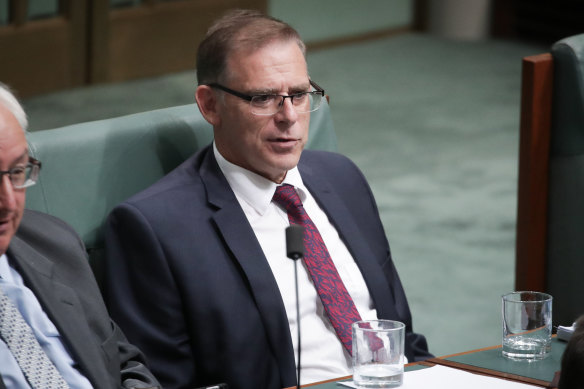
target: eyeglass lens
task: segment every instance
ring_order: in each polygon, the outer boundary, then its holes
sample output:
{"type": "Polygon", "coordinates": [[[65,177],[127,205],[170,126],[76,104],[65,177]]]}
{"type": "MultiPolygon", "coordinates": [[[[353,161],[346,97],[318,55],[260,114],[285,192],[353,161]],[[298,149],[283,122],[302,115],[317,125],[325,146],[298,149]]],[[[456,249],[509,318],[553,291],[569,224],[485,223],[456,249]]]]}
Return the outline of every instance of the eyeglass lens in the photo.
{"type": "Polygon", "coordinates": [[[14,168],[4,174],[8,174],[13,187],[17,189],[24,188],[31,186],[35,184],[38,177],[39,167],[40,166],[29,163],[24,167],[14,168]]]}
{"type": "Polygon", "coordinates": [[[260,115],[269,115],[274,114],[280,111],[285,103],[285,99],[290,99],[297,113],[305,113],[315,111],[320,107],[322,100],[322,95],[318,92],[307,92],[288,96],[270,95],[261,95],[253,96],[250,103],[252,111],[252,113],[260,115]]]}

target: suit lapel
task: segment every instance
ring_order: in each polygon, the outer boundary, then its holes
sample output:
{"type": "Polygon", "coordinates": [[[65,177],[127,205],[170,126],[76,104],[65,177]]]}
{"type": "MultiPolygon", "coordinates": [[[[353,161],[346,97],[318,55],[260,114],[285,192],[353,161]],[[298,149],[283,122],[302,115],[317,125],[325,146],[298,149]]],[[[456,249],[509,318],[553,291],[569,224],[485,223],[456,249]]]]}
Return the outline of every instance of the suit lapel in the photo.
{"type": "Polygon", "coordinates": [[[290,382],[290,376],[295,379],[295,364],[293,347],[287,317],[282,299],[276,282],[267,260],[244,213],[218,165],[214,157],[213,150],[209,148],[201,166],[200,174],[207,190],[208,200],[217,209],[213,217],[219,231],[244,273],[249,283],[254,299],[264,323],[273,354],[278,361],[283,382],[290,382]]]}
{"type": "Polygon", "coordinates": [[[379,318],[386,317],[399,317],[393,303],[394,297],[380,264],[376,259],[360,229],[342,200],[324,177],[317,176],[311,168],[300,163],[298,167],[303,181],[319,205],[323,209],[341,237],[360,269],[376,308],[379,318]]]}
{"type": "Polygon", "coordinates": [[[94,387],[99,387],[100,377],[94,375],[95,371],[104,371],[97,368],[96,364],[102,363],[103,358],[100,354],[100,347],[87,347],[87,342],[93,339],[86,317],[76,294],[73,289],[55,280],[54,273],[54,263],[33,249],[15,235],[12,240],[8,251],[8,255],[17,267],[28,288],[32,290],[45,312],[58,330],[72,357],[80,366],[83,373],[91,382],[94,387]]]}

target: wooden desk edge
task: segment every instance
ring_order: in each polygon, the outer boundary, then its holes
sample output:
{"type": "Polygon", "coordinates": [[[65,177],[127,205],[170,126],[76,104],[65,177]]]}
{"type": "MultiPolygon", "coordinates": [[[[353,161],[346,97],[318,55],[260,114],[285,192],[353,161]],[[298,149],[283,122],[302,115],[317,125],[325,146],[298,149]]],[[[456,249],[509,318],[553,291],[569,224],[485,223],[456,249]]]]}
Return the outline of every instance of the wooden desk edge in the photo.
{"type": "MultiPolygon", "coordinates": [[[[515,374],[503,372],[462,363],[439,358],[431,358],[427,362],[439,365],[445,366],[462,370],[487,376],[495,377],[518,382],[545,387],[550,387],[550,382],[536,379],[515,374]]],[[[459,354],[464,356],[465,353],[459,354]]]]}

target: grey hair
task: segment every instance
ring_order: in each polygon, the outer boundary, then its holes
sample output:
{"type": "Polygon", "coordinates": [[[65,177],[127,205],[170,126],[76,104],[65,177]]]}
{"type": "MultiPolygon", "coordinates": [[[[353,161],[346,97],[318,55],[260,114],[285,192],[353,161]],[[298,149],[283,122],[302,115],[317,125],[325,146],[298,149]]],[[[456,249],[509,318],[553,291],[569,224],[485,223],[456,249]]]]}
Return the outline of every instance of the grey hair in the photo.
{"type": "Polygon", "coordinates": [[[1,104],[12,113],[20,125],[23,131],[26,131],[28,127],[28,120],[25,112],[21,105],[8,86],[0,82],[0,104],[1,104]]]}

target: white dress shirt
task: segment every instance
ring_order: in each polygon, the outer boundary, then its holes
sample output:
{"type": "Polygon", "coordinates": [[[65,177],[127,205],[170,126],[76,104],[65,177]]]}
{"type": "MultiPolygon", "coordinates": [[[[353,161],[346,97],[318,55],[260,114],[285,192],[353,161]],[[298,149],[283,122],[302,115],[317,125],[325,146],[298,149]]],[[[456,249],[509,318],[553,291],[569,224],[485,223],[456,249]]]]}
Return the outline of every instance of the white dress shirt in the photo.
{"type": "MultiPolygon", "coordinates": [[[[58,330],[46,314],[35,295],[25,284],[20,274],[9,264],[7,256],[3,253],[0,257],[0,287],[6,295],[20,312],[24,319],[29,325],[44,351],[68,384],[70,388],[93,388],[85,376],[78,371],[75,363],[64,345],[58,330]]],[[[7,388],[30,388],[15,358],[4,341],[0,337],[0,375],[7,388]]]]}
{"type": "MultiPolygon", "coordinates": [[[[252,172],[230,163],[221,156],[214,143],[214,154],[218,163],[246,216],[259,242],[271,268],[284,302],[295,352],[297,359],[297,329],[294,272],[294,261],[286,257],[285,229],[289,226],[287,213],[271,201],[278,184],[252,172]]],[[[309,274],[302,262],[298,264],[298,283],[300,303],[301,337],[301,385],[352,374],[350,356],[343,346],[329,320],[309,274]]],[[[288,171],[283,183],[292,185],[296,188],[305,209],[322,236],[330,255],[347,290],[351,296],[362,319],[376,319],[377,315],[371,297],[358,267],[336,230],[303,183],[297,167],[288,171]]]]}

